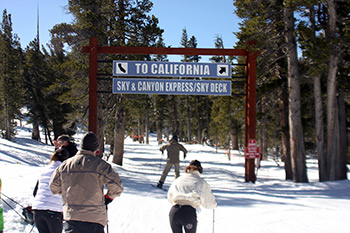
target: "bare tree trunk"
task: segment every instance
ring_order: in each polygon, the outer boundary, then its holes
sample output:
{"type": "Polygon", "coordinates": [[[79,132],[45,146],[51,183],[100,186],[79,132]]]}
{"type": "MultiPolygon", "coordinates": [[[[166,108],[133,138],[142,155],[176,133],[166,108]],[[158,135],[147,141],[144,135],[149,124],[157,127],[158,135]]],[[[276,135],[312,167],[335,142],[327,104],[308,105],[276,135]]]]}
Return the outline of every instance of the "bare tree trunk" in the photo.
{"type": "Polygon", "coordinates": [[[100,95],[98,95],[98,102],[97,109],[98,107],[97,122],[97,136],[96,134],[100,147],[99,149],[100,151],[99,155],[96,155],[100,158],[104,157],[103,156],[104,150],[104,128],[103,113],[102,102],[101,104],[102,99],[100,95]]]}
{"type": "Polygon", "coordinates": [[[137,132],[137,139],[140,144],[142,142],[141,135],[142,134],[141,129],[142,128],[141,123],[141,121],[138,117],[137,123],[138,121],[137,132]]]}
{"type": "Polygon", "coordinates": [[[261,137],[260,153],[262,154],[262,158],[263,160],[267,160],[268,154],[268,139],[266,125],[266,117],[264,117],[266,111],[266,107],[264,99],[264,97],[263,97],[261,102],[262,106],[262,116],[263,114],[262,123],[262,127],[261,125],[262,130],[261,134],[262,138],[261,137]]]}
{"type": "Polygon", "coordinates": [[[179,136],[180,136],[179,124],[178,119],[178,108],[177,108],[178,106],[177,101],[178,103],[178,99],[174,94],[172,97],[173,112],[172,121],[173,119],[172,125],[173,127],[172,131],[173,130],[172,134],[175,135],[175,134],[179,136]]]}
{"type": "Polygon", "coordinates": [[[31,138],[35,140],[39,140],[40,139],[40,135],[39,124],[36,116],[33,116],[33,125],[32,136],[31,138]]]}
{"type": "Polygon", "coordinates": [[[145,133],[146,139],[145,143],[148,144],[149,144],[149,109],[148,98],[146,95],[146,104],[145,119],[145,133]]]}
{"type": "Polygon", "coordinates": [[[294,34],[294,14],[293,9],[289,7],[284,7],[284,19],[286,32],[285,37],[287,45],[288,75],[289,101],[289,122],[291,154],[293,175],[293,182],[308,182],[306,170],[306,161],[304,148],[303,131],[301,120],[301,105],[300,94],[299,69],[296,44],[294,34]]]}
{"type": "Polygon", "coordinates": [[[282,86],[280,90],[279,97],[279,105],[280,125],[281,129],[282,147],[282,154],[281,159],[284,163],[285,167],[286,180],[293,180],[293,174],[291,161],[290,146],[289,127],[288,118],[289,120],[288,113],[288,92],[287,87],[288,79],[283,76],[281,76],[282,80],[282,86]]]}
{"type": "Polygon", "coordinates": [[[162,129],[160,120],[157,120],[156,122],[156,126],[157,140],[159,145],[162,144],[162,130],[164,129],[162,129]]]}
{"type": "Polygon", "coordinates": [[[206,130],[207,128],[206,133],[206,138],[209,139],[210,139],[209,129],[211,128],[209,128],[210,122],[210,112],[211,108],[210,107],[209,99],[207,96],[206,101],[206,130]]]}
{"type": "MultiPolygon", "coordinates": [[[[8,100],[5,100],[4,103],[5,121],[4,119],[5,127],[5,139],[10,140],[11,140],[12,136],[11,135],[12,130],[11,127],[11,122],[9,110],[9,105],[8,100]]],[[[5,98],[7,98],[6,96],[5,98]]]]}
{"type": "Polygon", "coordinates": [[[118,106],[116,112],[115,119],[114,138],[113,159],[113,163],[117,164],[122,166],[123,162],[124,144],[125,124],[125,112],[122,98],[124,97],[119,97],[119,101],[118,106]]]}
{"type": "Polygon", "coordinates": [[[336,173],[337,180],[342,180],[347,179],[347,168],[346,164],[347,160],[347,141],[346,136],[347,132],[346,123],[346,113],[345,104],[344,93],[342,89],[338,90],[339,117],[339,122],[340,134],[339,139],[340,137],[339,144],[339,152],[336,160],[337,162],[337,175],[336,173]]]}
{"type": "Polygon", "coordinates": [[[237,128],[237,124],[236,120],[234,120],[232,121],[231,134],[232,148],[233,150],[237,150],[239,149],[238,144],[238,134],[239,132],[237,128]]]}
{"type": "Polygon", "coordinates": [[[187,121],[187,141],[190,142],[192,141],[192,137],[191,133],[192,135],[191,128],[191,120],[190,122],[191,117],[190,106],[189,96],[186,96],[186,109],[187,115],[186,113],[187,121]]]}
{"type": "MultiPolygon", "coordinates": [[[[315,110],[315,116],[316,138],[316,144],[318,161],[319,175],[319,181],[327,181],[327,169],[326,150],[324,140],[324,116],[323,103],[321,83],[321,74],[317,74],[313,79],[314,88],[315,110]]],[[[314,5],[309,6],[310,17],[309,15],[310,23],[310,27],[312,31],[312,39],[315,44],[316,38],[316,25],[315,16],[316,18],[315,12],[314,5]]]]}
{"type": "Polygon", "coordinates": [[[323,104],[321,86],[321,78],[320,76],[316,76],[315,78],[314,76],[314,90],[315,106],[315,110],[316,132],[316,139],[317,155],[318,159],[319,175],[319,181],[326,181],[327,179],[327,164],[325,147],[324,140],[324,125],[323,108],[323,104]]]}
{"type": "Polygon", "coordinates": [[[328,180],[332,181],[337,179],[336,174],[337,167],[336,166],[336,159],[339,152],[339,115],[337,100],[336,96],[337,94],[337,79],[336,75],[337,71],[338,58],[336,46],[335,42],[336,24],[336,17],[335,0],[327,0],[328,6],[328,30],[327,39],[330,45],[330,53],[328,66],[327,85],[327,158],[328,180]]]}

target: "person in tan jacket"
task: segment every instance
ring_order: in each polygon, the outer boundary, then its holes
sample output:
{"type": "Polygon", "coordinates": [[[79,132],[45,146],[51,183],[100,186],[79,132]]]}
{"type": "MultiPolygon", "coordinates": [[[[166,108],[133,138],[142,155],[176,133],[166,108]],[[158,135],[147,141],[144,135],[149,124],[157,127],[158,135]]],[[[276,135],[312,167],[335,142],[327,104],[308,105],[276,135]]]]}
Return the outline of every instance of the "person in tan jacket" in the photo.
{"type": "Polygon", "coordinates": [[[170,225],[173,233],[182,233],[184,228],[186,233],[195,233],[197,226],[197,220],[196,209],[201,206],[208,209],[213,209],[217,207],[217,202],[213,194],[209,185],[200,175],[203,171],[201,164],[198,160],[193,160],[185,169],[186,174],[180,177],[173,182],[168,190],[167,199],[171,203],[172,207],[169,214],[170,225]]]}
{"type": "Polygon", "coordinates": [[[179,140],[175,134],[172,139],[165,145],[163,145],[160,149],[160,151],[164,152],[164,150],[167,150],[167,161],[160,179],[157,185],[158,188],[162,188],[163,185],[168,174],[172,167],[173,165],[175,169],[175,179],[179,177],[180,175],[180,162],[179,155],[181,150],[184,154],[184,158],[186,158],[187,151],[185,147],[177,141],[179,140]]]}
{"type": "Polygon", "coordinates": [[[50,189],[53,194],[61,194],[63,201],[63,217],[66,222],[64,226],[65,232],[74,233],[104,233],[104,227],[107,223],[107,204],[111,202],[115,197],[120,196],[123,190],[123,184],[121,179],[118,174],[112,169],[111,165],[96,156],[99,149],[98,139],[94,133],[88,132],[83,136],[82,141],[81,148],[75,156],[64,161],[54,172],[50,181],[50,189]],[[108,189],[107,193],[104,196],[104,186],[108,189]]]}

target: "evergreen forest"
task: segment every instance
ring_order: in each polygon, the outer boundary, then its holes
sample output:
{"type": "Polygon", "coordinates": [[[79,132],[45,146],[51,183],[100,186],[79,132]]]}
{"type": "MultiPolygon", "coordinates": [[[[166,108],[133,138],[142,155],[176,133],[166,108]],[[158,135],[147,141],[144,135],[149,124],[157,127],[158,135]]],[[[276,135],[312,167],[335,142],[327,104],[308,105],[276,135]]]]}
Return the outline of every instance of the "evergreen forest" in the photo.
{"type": "MultiPolygon", "coordinates": [[[[310,157],[318,160],[319,181],[326,181],[347,179],[347,165],[350,159],[350,1],[344,0],[232,0],[232,13],[240,17],[239,32],[234,32],[237,42],[234,48],[258,52],[257,65],[256,139],[263,159],[272,158],[285,166],[286,180],[297,182],[308,182],[306,160],[310,157]]],[[[13,34],[11,14],[4,8],[0,25],[0,136],[9,140],[14,140],[16,122],[25,119],[33,125],[32,138],[51,145],[60,134],[74,136],[78,128],[88,130],[89,94],[89,56],[81,51],[88,44],[91,37],[97,37],[100,46],[157,47],[169,47],[164,43],[163,32],[156,15],[149,14],[154,4],[150,0],[67,0],[67,10],[74,20],[70,23],[57,24],[50,31],[52,40],[44,47],[38,35],[23,49],[19,41],[20,35],[13,34]]],[[[99,54],[98,105],[97,133],[103,154],[105,144],[109,144],[114,163],[123,165],[124,138],[130,136],[140,143],[149,143],[149,134],[155,134],[160,144],[163,137],[170,139],[172,135],[177,135],[180,141],[186,143],[200,143],[229,150],[245,150],[245,106],[246,62],[244,57],[214,56],[209,59],[212,63],[232,63],[232,96],[150,95],[112,94],[112,60],[130,60],[168,62],[168,56],[161,55],[99,54]]],[[[184,27],[180,43],[183,48],[198,48],[196,35],[189,35],[184,27]]],[[[201,57],[182,55],[182,62],[201,62],[201,57]]],[[[217,35],[213,48],[225,48],[225,41],[217,35]]],[[[238,22],[225,22],[228,28],[238,22]]]]}

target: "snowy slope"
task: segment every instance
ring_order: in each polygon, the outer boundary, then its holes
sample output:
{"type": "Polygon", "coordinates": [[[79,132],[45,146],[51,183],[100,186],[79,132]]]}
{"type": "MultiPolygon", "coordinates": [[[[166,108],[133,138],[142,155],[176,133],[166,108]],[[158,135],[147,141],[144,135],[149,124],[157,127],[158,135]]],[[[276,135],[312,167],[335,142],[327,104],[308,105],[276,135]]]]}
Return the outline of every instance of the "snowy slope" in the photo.
{"type": "MultiPolygon", "coordinates": [[[[244,159],[236,150],[230,162],[223,151],[216,152],[215,148],[199,145],[185,145],[189,152],[185,161],[181,162],[181,171],[191,160],[196,159],[200,160],[204,169],[203,177],[210,184],[219,203],[218,207],[215,211],[203,209],[198,210],[198,233],[257,232],[265,233],[281,232],[288,233],[303,232],[342,233],[349,232],[348,221],[350,214],[350,184],[349,180],[343,181],[318,183],[317,163],[313,160],[308,161],[308,174],[310,183],[304,184],[298,184],[288,181],[284,181],[284,169],[272,161],[263,161],[256,184],[244,182],[244,159]]],[[[171,206],[166,199],[166,192],[153,188],[150,184],[158,181],[165,162],[165,156],[161,156],[155,137],[151,137],[150,145],[140,144],[129,139],[125,141],[124,163],[122,167],[112,164],[113,168],[119,173],[123,180],[125,188],[124,193],[110,204],[108,212],[109,218],[108,228],[110,233],[171,233],[168,218],[168,213],[171,206]]],[[[16,141],[12,142],[0,139],[0,175],[3,183],[2,192],[25,206],[31,203],[34,185],[44,166],[48,163],[53,147],[30,139],[30,126],[28,125],[17,129],[16,141]]],[[[25,223],[17,214],[5,204],[1,203],[4,210],[5,232],[30,232],[32,226],[25,223]]],[[[174,172],[172,169],[164,185],[169,186],[174,179],[174,172]]],[[[21,212],[21,207],[2,196],[7,201],[14,206],[17,212],[21,212]]],[[[82,135],[78,134],[76,138],[78,143],[82,135]]],[[[32,232],[38,232],[35,228],[32,232]]]]}

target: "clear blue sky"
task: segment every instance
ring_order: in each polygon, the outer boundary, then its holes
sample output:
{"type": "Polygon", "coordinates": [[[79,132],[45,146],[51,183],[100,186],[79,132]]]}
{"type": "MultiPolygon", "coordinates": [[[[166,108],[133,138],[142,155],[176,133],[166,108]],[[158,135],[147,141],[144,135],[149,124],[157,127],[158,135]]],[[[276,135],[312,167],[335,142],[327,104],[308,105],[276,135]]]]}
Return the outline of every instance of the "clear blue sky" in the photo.
{"type": "MultiPolygon", "coordinates": [[[[232,48],[236,42],[233,32],[238,31],[238,19],[233,13],[233,0],[151,0],[154,4],[152,12],[159,20],[159,26],[165,30],[163,37],[165,40],[166,46],[179,47],[182,34],[182,29],[186,28],[189,37],[194,36],[197,38],[198,48],[214,48],[214,41],[216,36],[219,35],[223,38],[225,48],[232,48]]],[[[1,16],[4,9],[7,9],[8,14],[12,14],[13,32],[19,36],[22,47],[23,49],[36,37],[37,23],[37,6],[39,6],[40,36],[41,44],[46,45],[50,38],[49,30],[55,25],[64,22],[70,23],[72,19],[71,15],[66,14],[64,7],[68,4],[68,0],[0,0],[1,12],[1,16]]]]}

